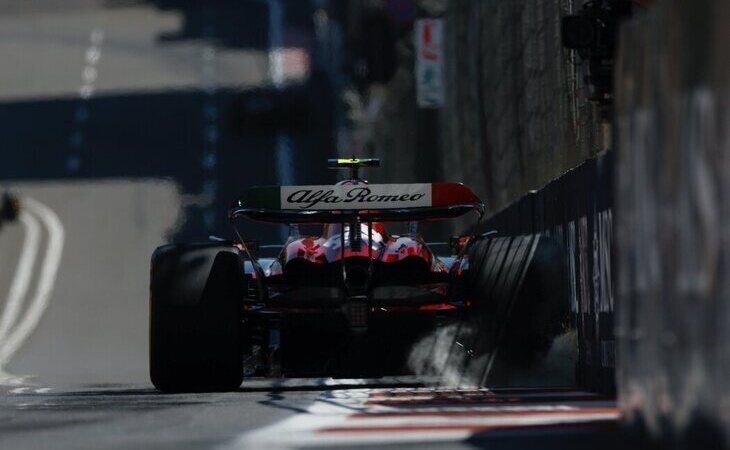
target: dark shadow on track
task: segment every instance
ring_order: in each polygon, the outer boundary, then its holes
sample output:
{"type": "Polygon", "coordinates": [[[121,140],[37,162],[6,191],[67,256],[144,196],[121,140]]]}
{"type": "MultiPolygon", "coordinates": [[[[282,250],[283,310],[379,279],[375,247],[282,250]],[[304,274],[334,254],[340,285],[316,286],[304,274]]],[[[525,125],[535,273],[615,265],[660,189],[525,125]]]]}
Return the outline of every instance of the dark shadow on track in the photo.
{"type": "Polygon", "coordinates": [[[346,389],[387,388],[410,387],[423,387],[437,384],[435,380],[430,378],[406,377],[385,377],[373,379],[344,379],[322,378],[290,378],[264,379],[266,378],[244,380],[240,392],[276,392],[299,391],[328,391],[346,389]]]}
{"type": "Polygon", "coordinates": [[[272,392],[268,394],[267,399],[257,402],[261,405],[284,410],[290,411],[296,413],[305,413],[307,412],[306,408],[290,405],[284,404],[288,399],[283,395],[279,392],[272,392]]]}

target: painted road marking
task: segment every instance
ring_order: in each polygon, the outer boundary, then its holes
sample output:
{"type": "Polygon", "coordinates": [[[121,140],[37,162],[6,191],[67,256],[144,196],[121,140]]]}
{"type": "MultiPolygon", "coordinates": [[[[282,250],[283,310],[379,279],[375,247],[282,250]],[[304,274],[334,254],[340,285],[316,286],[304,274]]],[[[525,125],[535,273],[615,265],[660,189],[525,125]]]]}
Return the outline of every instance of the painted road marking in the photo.
{"type": "Polygon", "coordinates": [[[80,102],[77,107],[74,116],[75,124],[74,130],[69,137],[70,148],[71,152],[67,160],[67,170],[75,172],[81,168],[81,150],[84,144],[85,134],[84,130],[89,119],[89,101],[93,96],[95,89],[95,83],[98,77],[98,70],[97,66],[101,57],[101,46],[104,40],[105,35],[103,30],[97,28],[90,30],[89,39],[89,45],[85,52],[85,63],[81,73],[82,83],[78,90],[80,102]]]}
{"type": "Polygon", "coordinates": [[[25,232],[25,237],[19,261],[16,270],[0,320],[0,343],[5,342],[6,338],[21,312],[22,303],[27,293],[32,277],[33,269],[40,244],[40,225],[37,219],[28,212],[23,210],[20,214],[19,221],[24,226],[25,232]]]}
{"type": "Polygon", "coordinates": [[[7,326],[2,327],[3,334],[0,343],[0,384],[12,385],[22,383],[24,378],[13,376],[5,372],[3,368],[20,348],[36,327],[49,303],[55,282],[63,251],[65,236],[63,225],[57,215],[45,205],[33,199],[25,197],[20,200],[25,212],[21,217],[25,217],[26,235],[20,261],[11,287],[17,285],[22,297],[11,289],[11,294],[6,303],[0,323],[7,326]],[[27,298],[27,286],[23,286],[32,278],[35,255],[38,251],[38,220],[43,223],[48,235],[47,247],[40,268],[35,291],[32,298],[27,298]],[[21,317],[20,312],[23,308],[22,299],[26,299],[25,313],[21,317]],[[34,258],[27,256],[32,253],[34,258]]]}
{"type": "Polygon", "coordinates": [[[25,394],[46,394],[52,391],[53,389],[49,387],[37,388],[33,388],[26,386],[22,387],[11,389],[9,392],[12,394],[20,395],[25,394]]]}
{"type": "Polygon", "coordinates": [[[387,444],[429,442],[453,442],[467,439],[477,433],[487,433],[496,431],[572,427],[606,427],[615,423],[619,414],[613,402],[593,394],[571,390],[503,389],[472,389],[396,388],[392,389],[352,389],[324,392],[307,411],[265,428],[243,434],[224,447],[228,449],[259,448],[283,449],[373,444],[387,444]]]}

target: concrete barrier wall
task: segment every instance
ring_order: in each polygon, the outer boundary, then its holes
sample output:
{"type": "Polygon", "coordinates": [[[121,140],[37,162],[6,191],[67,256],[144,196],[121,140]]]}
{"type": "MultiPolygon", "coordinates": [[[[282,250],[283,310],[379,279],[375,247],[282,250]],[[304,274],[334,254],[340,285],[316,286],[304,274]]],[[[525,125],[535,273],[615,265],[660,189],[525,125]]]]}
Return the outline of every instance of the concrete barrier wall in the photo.
{"type": "Polygon", "coordinates": [[[679,441],[673,448],[718,448],[717,441],[730,438],[730,389],[727,382],[730,370],[730,191],[730,55],[727,46],[730,41],[730,3],[707,0],[682,0],[661,3],[649,15],[638,17],[622,29],[617,81],[618,184],[617,188],[618,282],[618,328],[619,357],[617,371],[620,406],[629,419],[644,423],[656,436],[679,441]],[[712,445],[701,445],[701,440],[711,441],[712,445]]]}
{"type": "Polygon", "coordinates": [[[589,160],[554,180],[541,189],[528,194],[493,216],[486,222],[485,230],[497,230],[500,235],[514,236],[541,233],[554,239],[561,247],[564,266],[568,274],[571,321],[570,325],[577,337],[577,380],[579,384],[598,391],[609,393],[614,390],[614,350],[613,325],[614,306],[612,261],[613,219],[612,204],[613,154],[609,152],[589,160]]]}
{"type": "Polygon", "coordinates": [[[499,0],[487,1],[455,0],[450,2],[446,17],[446,56],[447,102],[441,115],[443,131],[441,160],[437,162],[444,168],[444,176],[469,184],[493,212],[500,210],[530,190],[539,188],[566,171],[608,147],[608,127],[600,122],[594,105],[585,98],[588,91],[577,56],[561,46],[560,21],[562,16],[573,13],[582,6],[584,0],[499,0]]]}

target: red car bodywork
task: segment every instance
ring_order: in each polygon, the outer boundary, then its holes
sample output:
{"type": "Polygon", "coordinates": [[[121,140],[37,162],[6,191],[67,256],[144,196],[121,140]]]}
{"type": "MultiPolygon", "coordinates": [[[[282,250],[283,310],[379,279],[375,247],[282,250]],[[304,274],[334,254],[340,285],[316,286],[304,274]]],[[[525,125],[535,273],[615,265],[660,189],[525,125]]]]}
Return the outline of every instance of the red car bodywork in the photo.
{"type": "MultiPolygon", "coordinates": [[[[368,342],[379,342],[382,336],[387,336],[382,347],[395,355],[396,341],[402,341],[401,350],[409,347],[417,336],[439,323],[441,317],[452,316],[470,304],[460,294],[461,273],[468,263],[465,254],[471,238],[467,236],[457,238],[455,251],[437,255],[411,225],[406,234],[390,234],[386,222],[408,222],[412,225],[421,220],[453,218],[474,210],[481,215],[483,206],[473,193],[461,184],[445,183],[398,185],[371,185],[363,180],[350,180],[333,186],[279,186],[252,188],[231,211],[232,221],[242,216],[266,222],[292,224],[290,236],[274,258],[257,258],[255,245],[241,237],[236,244],[250,258],[245,264],[249,294],[244,302],[244,319],[252,340],[262,348],[268,348],[266,367],[312,367],[304,356],[317,360],[312,350],[352,341],[363,335],[368,342]],[[297,223],[322,223],[322,234],[301,236],[297,223]]],[[[313,365],[319,367],[330,355],[313,365]]],[[[402,362],[402,355],[392,359],[402,362]]]]}

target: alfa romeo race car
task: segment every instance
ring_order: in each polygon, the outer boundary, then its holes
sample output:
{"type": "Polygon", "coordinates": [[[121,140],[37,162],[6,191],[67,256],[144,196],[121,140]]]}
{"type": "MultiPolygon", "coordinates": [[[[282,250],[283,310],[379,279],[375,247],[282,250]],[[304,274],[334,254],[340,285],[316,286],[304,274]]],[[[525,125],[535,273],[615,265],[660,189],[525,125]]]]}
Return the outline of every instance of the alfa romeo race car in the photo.
{"type": "Polygon", "coordinates": [[[237,240],[159,246],[152,255],[150,298],[150,367],[152,384],[163,392],[237,390],[245,376],[379,376],[403,373],[407,352],[420,336],[459,318],[470,306],[461,286],[464,271],[468,268],[466,253],[473,236],[455,236],[449,244],[428,245],[418,232],[418,221],[456,218],[474,211],[479,219],[485,211],[482,203],[470,189],[460,183],[370,184],[358,176],[359,168],[379,166],[378,159],[330,159],[330,167],[351,170],[350,178],[335,185],[254,187],[247,190],[228,212],[237,240]],[[270,255],[265,254],[271,247],[243,237],[238,222],[244,218],[275,224],[288,224],[290,237],[270,255]],[[394,234],[391,228],[399,226],[406,231],[394,234]],[[317,227],[315,234],[302,232],[317,227]],[[438,253],[436,247],[448,249],[438,253]]]}

